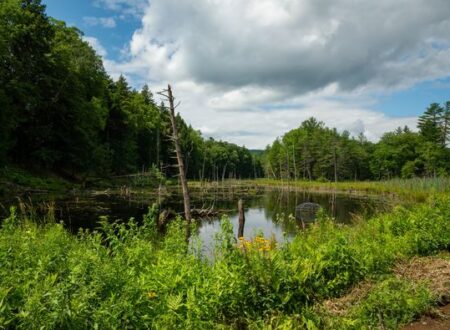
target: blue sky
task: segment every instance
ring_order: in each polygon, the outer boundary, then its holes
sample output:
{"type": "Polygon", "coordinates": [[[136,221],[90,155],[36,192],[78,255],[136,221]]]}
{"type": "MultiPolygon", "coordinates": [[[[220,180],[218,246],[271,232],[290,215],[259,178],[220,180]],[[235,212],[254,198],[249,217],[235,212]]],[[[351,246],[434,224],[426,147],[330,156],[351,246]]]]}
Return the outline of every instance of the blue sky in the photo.
{"type": "Polygon", "coordinates": [[[84,32],[86,40],[95,48],[105,51],[103,55],[105,67],[114,78],[123,73],[134,87],[140,88],[143,83],[148,83],[153,91],[159,91],[170,81],[182,103],[179,111],[187,121],[207,135],[255,148],[261,148],[312,115],[330,126],[356,134],[363,132],[370,140],[377,140],[384,132],[406,125],[415,128],[417,118],[431,102],[443,103],[450,100],[450,2],[446,0],[434,0],[432,8],[427,0],[394,1],[389,0],[363,1],[350,5],[346,0],[303,1],[291,0],[150,0],[44,0],[49,15],[76,26],[84,32]]]}
{"type": "Polygon", "coordinates": [[[400,91],[394,92],[384,96],[379,96],[377,101],[378,101],[374,108],[384,112],[386,114],[399,116],[420,115],[432,102],[436,102],[442,104],[450,100],[450,78],[448,78],[420,83],[410,88],[400,91]]]}
{"type": "Polygon", "coordinates": [[[135,30],[139,28],[141,24],[139,17],[128,15],[121,17],[121,13],[114,10],[111,10],[100,4],[96,5],[95,1],[89,0],[44,0],[43,2],[47,7],[47,14],[58,19],[65,21],[67,24],[77,26],[87,36],[94,37],[99,40],[108,53],[108,57],[115,60],[120,60],[121,56],[121,51],[125,45],[129,42],[135,30]],[[113,19],[115,23],[115,27],[106,27],[99,24],[95,24],[89,23],[89,18],[109,18],[113,19]]]}

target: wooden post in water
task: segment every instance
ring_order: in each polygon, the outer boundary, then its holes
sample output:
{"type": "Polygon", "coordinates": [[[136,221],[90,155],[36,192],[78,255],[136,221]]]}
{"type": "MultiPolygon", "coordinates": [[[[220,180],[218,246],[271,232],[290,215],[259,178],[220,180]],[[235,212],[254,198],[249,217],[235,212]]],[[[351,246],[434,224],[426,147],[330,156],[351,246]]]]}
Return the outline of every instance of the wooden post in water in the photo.
{"type": "Polygon", "coordinates": [[[239,218],[239,223],[238,234],[238,238],[244,236],[245,217],[243,202],[242,198],[241,200],[240,198],[238,202],[239,218]]]}

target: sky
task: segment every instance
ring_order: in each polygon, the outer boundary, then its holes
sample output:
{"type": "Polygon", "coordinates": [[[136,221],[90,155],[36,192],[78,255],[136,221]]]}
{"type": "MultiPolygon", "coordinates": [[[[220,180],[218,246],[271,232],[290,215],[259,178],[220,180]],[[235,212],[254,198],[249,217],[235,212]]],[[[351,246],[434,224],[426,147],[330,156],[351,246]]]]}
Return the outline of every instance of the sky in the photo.
{"type": "Polygon", "coordinates": [[[450,0],[440,0],[233,0],[44,0],[48,14],[82,30],[86,41],[103,57],[106,70],[114,78],[125,75],[133,87],[139,89],[146,83],[155,94],[170,83],[177,99],[181,104],[177,109],[188,123],[201,130],[204,136],[229,141],[255,149],[261,149],[312,116],[341,131],[348,130],[353,136],[363,132],[369,140],[376,141],[386,132],[405,125],[415,130],[418,116],[433,102],[442,103],[450,100],[450,0]]]}

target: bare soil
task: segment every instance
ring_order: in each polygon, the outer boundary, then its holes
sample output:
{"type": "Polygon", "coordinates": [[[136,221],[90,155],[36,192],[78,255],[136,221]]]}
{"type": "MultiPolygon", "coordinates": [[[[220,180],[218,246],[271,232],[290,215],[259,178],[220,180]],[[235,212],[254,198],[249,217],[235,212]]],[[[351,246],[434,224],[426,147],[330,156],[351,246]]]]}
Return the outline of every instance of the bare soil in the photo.
{"type": "Polygon", "coordinates": [[[417,257],[413,258],[407,262],[397,265],[394,269],[394,273],[401,278],[406,278],[415,282],[425,282],[437,299],[437,303],[442,306],[448,304],[450,301],[450,260],[444,259],[443,257],[447,258],[448,254],[446,253],[439,256],[423,257],[417,257]]]}
{"type": "Polygon", "coordinates": [[[450,304],[447,305],[438,309],[435,315],[427,316],[422,317],[420,320],[415,322],[408,325],[403,328],[405,330],[426,330],[424,329],[433,330],[450,330],[450,304]]]}
{"type": "MultiPolygon", "coordinates": [[[[404,327],[403,329],[441,329],[450,330],[450,253],[444,252],[437,256],[423,257],[415,257],[394,267],[393,272],[399,278],[404,279],[408,279],[415,283],[425,283],[436,297],[437,308],[431,310],[419,320],[404,327]]],[[[332,315],[341,316],[346,314],[352,305],[357,304],[366,297],[376,283],[367,281],[358,284],[345,296],[325,301],[323,307],[332,315]]]]}
{"type": "Polygon", "coordinates": [[[440,255],[446,259],[437,257],[415,258],[406,264],[398,265],[395,270],[397,275],[406,277],[415,281],[425,281],[431,290],[437,296],[437,302],[441,307],[434,310],[430,311],[429,315],[425,315],[419,320],[404,327],[403,330],[417,330],[421,329],[440,330],[450,330],[450,262],[448,259],[449,253],[440,255]]]}

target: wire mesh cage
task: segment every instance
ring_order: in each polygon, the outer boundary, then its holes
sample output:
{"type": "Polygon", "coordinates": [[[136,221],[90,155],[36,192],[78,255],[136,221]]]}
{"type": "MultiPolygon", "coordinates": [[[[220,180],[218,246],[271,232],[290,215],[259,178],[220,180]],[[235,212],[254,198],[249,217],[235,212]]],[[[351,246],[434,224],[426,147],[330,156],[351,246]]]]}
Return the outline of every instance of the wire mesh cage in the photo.
{"type": "Polygon", "coordinates": [[[297,220],[301,220],[305,222],[314,222],[317,216],[317,213],[321,207],[320,206],[319,204],[310,202],[306,202],[301,204],[300,204],[296,207],[295,211],[296,217],[297,220]]]}

